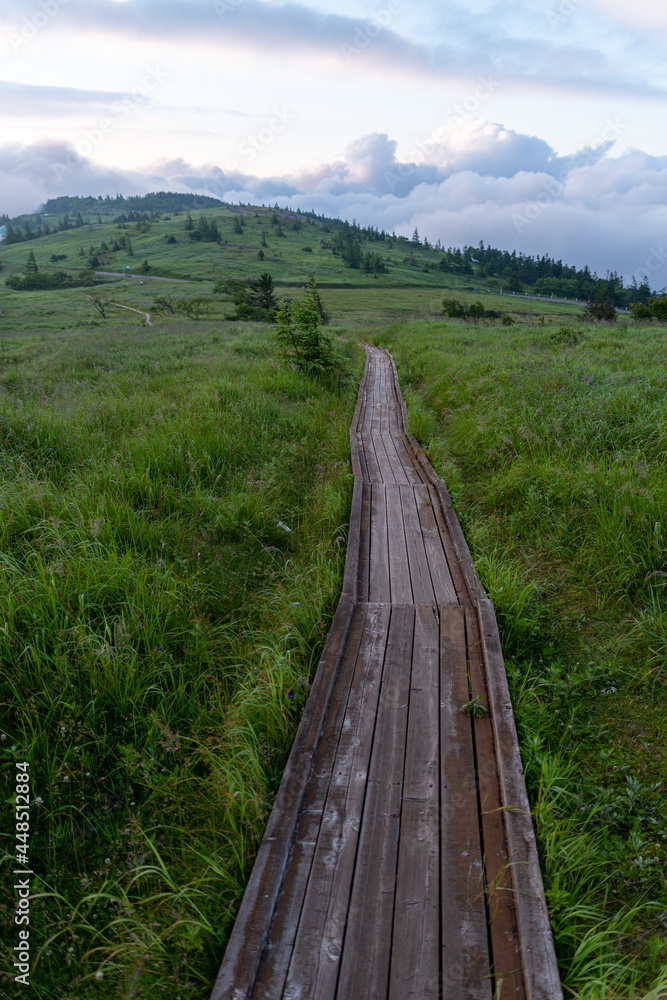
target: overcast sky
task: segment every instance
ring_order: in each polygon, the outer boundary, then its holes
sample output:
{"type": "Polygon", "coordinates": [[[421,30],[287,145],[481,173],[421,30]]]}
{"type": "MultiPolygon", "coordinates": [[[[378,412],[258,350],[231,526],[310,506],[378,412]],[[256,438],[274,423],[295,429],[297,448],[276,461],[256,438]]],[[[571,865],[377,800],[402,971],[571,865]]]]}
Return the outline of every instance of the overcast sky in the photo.
{"type": "Polygon", "coordinates": [[[421,234],[450,246],[483,241],[532,253],[550,253],[571,263],[621,271],[627,279],[648,274],[653,288],[667,285],[667,134],[664,126],[667,90],[667,2],[660,0],[514,0],[510,3],[493,0],[306,0],[2,0],[0,16],[0,211],[11,215],[33,210],[48,197],[63,194],[143,193],[156,188],[207,193],[229,200],[298,206],[410,234],[417,224],[421,234]]]}

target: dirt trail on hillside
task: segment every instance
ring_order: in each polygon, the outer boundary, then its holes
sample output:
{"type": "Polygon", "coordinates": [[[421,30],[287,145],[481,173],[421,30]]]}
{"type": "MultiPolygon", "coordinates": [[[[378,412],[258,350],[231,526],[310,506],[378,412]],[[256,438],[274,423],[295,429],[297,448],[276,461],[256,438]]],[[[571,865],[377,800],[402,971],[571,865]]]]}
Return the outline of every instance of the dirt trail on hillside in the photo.
{"type": "Polygon", "coordinates": [[[146,320],[147,326],[154,326],[151,320],[151,314],[138,309],[117,303],[109,303],[112,305],[119,308],[124,309],[138,313],[144,316],[146,320]]]}

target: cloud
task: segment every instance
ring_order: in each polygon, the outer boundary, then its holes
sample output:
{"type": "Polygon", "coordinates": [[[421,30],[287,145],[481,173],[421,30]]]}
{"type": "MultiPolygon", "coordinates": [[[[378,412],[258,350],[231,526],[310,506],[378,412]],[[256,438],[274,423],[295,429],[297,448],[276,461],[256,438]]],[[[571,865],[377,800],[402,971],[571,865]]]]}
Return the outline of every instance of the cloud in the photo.
{"type": "Polygon", "coordinates": [[[69,144],[47,141],[26,146],[10,145],[0,147],[0,213],[15,214],[33,211],[48,198],[59,194],[96,195],[102,192],[109,193],[139,194],[146,192],[146,175],[97,166],[90,160],[79,156],[69,144]]]}
{"type": "Polygon", "coordinates": [[[36,114],[40,116],[79,116],[84,112],[109,110],[116,102],[130,97],[134,103],[148,107],[152,104],[148,97],[138,94],[129,95],[122,92],[111,92],[41,85],[30,85],[0,80],[0,102],[4,115],[15,115],[23,117],[36,114]]]}
{"type": "Polygon", "coordinates": [[[641,4],[629,5],[626,0],[591,0],[592,5],[606,15],[631,25],[635,28],[639,25],[654,29],[667,27],[667,8],[662,0],[642,0],[641,4]]]}
{"type": "Polygon", "coordinates": [[[630,149],[614,159],[607,155],[609,141],[568,158],[559,158],[543,140],[510,131],[497,124],[471,119],[447,124],[435,140],[405,163],[397,158],[397,144],[384,133],[371,134],[351,142],[338,159],[282,176],[260,178],[249,172],[226,173],[214,164],[196,167],[181,158],[157,163],[142,172],[127,173],[100,167],[60,143],[0,149],[0,211],[31,211],[48,197],[63,194],[136,194],[158,189],[209,194],[229,202],[278,204],[348,219],[409,235],[415,226],[433,242],[439,239],[446,245],[476,244],[481,240],[503,248],[538,254],[548,253],[576,266],[589,265],[603,275],[607,269],[617,270],[628,279],[648,274],[653,288],[667,285],[667,159],[630,149]]]}
{"type": "MultiPolygon", "coordinates": [[[[346,69],[375,70],[441,80],[459,76],[470,80],[481,73],[497,73],[505,80],[583,91],[598,91],[649,96],[665,96],[665,87],[651,79],[647,59],[639,67],[636,60],[603,49],[603,39],[586,43],[533,31],[529,37],[514,27],[511,15],[474,18],[464,4],[449,3],[440,21],[438,36],[444,40],[428,43],[408,37],[400,31],[404,0],[387,0],[382,7],[368,18],[348,16],[319,10],[302,3],[253,0],[131,0],[122,4],[111,0],[69,0],[52,19],[50,31],[85,32],[150,41],[197,42],[218,48],[242,46],[262,52],[326,57],[346,69]]],[[[0,18],[10,31],[14,50],[20,51],[21,26],[26,19],[25,5],[17,0],[5,0],[0,18]]]]}

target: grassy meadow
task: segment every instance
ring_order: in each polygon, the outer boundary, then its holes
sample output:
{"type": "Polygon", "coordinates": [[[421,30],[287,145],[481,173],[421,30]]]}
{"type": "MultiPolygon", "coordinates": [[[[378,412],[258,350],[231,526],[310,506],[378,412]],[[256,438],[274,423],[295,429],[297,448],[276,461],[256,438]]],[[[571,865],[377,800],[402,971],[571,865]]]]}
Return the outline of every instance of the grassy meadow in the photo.
{"type": "Polygon", "coordinates": [[[580,320],[557,326],[505,328],[416,320],[382,330],[374,340],[394,352],[413,430],[450,489],[478,571],[497,609],[565,993],[590,1000],[644,996],[651,986],[664,984],[650,999],[667,995],[667,536],[667,333],[664,326],[587,326],[580,320]]]}
{"type": "MultiPolygon", "coordinates": [[[[229,322],[230,297],[212,294],[216,279],[273,273],[280,297],[298,296],[309,271],[318,273],[332,332],[357,379],[362,372],[364,340],[390,347],[396,358],[413,430],[451,490],[478,569],[498,611],[566,995],[588,1000],[635,1000],[667,977],[666,791],[667,659],[666,541],[667,335],[660,325],[586,326],[578,306],[549,302],[530,301],[476,285],[478,278],[435,272],[428,247],[415,250],[418,266],[405,260],[405,247],[382,248],[391,270],[376,279],[351,270],[330,253],[319,222],[277,213],[223,208],[204,212],[223,232],[223,244],[189,241],[182,215],[127,229],[134,253],[103,251],[99,270],[139,272],[148,257],[150,279],[108,277],[98,289],[113,305],[102,319],[84,288],[44,292],[0,291],[0,753],[5,764],[29,759],[33,784],[30,857],[35,873],[32,992],[42,999],[208,997],[337,601],[342,575],[352,482],[348,435],[357,389],[335,392],[280,363],[271,326],[229,322]],[[442,319],[441,298],[453,291],[466,304],[477,300],[513,321],[469,325],[442,319]],[[157,295],[207,300],[198,322],[154,309],[157,295]],[[242,213],[243,235],[232,227],[242,213]]],[[[31,249],[40,267],[84,268],[91,248],[118,237],[119,224],[90,218],[79,228],[0,248],[3,277],[20,272],[31,249]]],[[[9,991],[15,898],[7,876],[0,895],[3,942],[2,989],[9,991]]],[[[11,868],[14,770],[5,767],[2,829],[8,838],[2,874],[11,868]]]]}
{"type": "MultiPolygon", "coordinates": [[[[151,330],[132,314],[90,325],[74,307],[69,323],[60,293],[44,293],[43,311],[35,316],[35,333],[11,332],[11,305],[2,313],[6,326],[0,341],[0,423],[3,454],[0,494],[0,649],[2,695],[1,752],[6,765],[17,759],[30,761],[33,786],[31,861],[34,871],[32,991],[41,998],[208,996],[337,600],[342,573],[351,487],[348,432],[357,393],[334,394],[277,363],[270,327],[170,320],[151,330]]],[[[14,905],[11,876],[2,879],[3,995],[9,995],[14,905]]],[[[2,811],[5,850],[14,853],[12,813],[2,811]]],[[[12,803],[13,768],[3,767],[4,802],[12,803]]],[[[363,351],[346,339],[351,365],[360,373],[363,351]]]]}

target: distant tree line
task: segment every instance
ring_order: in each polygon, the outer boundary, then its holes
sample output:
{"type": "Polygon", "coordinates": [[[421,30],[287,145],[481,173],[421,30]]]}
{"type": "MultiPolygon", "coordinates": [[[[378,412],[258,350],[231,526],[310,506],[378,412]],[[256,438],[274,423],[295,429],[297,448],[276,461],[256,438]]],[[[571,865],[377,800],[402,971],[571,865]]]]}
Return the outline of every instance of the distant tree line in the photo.
{"type": "Polygon", "coordinates": [[[154,192],[141,196],[90,197],[62,196],[50,199],[41,206],[41,212],[56,215],[64,213],[71,214],[78,212],[93,214],[99,211],[114,212],[143,212],[172,213],[222,207],[227,204],[216,198],[195,194],[184,194],[169,192],[154,192]]]}
{"type": "MultiPolygon", "coordinates": [[[[618,308],[638,304],[649,308],[649,300],[661,294],[652,290],[647,277],[639,285],[635,279],[626,287],[621,276],[613,270],[601,278],[587,266],[577,269],[547,255],[536,256],[495,248],[481,241],[477,246],[445,247],[439,239],[435,246],[420,237],[416,228],[411,238],[388,233],[371,225],[365,226],[311,213],[276,206],[262,206],[271,212],[269,221],[277,237],[285,236],[285,227],[297,231],[307,222],[317,226],[326,237],[319,243],[323,249],[329,249],[349,268],[375,275],[385,273],[389,268],[381,248],[405,247],[407,262],[426,271],[436,269],[442,272],[479,277],[508,291],[521,292],[531,289],[532,294],[594,302],[600,296],[618,308]]],[[[144,196],[83,198],[64,196],[48,200],[36,215],[12,219],[0,215],[0,223],[7,227],[7,244],[28,241],[50,233],[79,228],[84,225],[84,216],[114,213],[118,225],[134,224],[138,231],[146,231],[161,213],[187,214],[186,228],[190,239],[205,242],[221,242],[219,226],[215,219],[206,219],[202,211],[196,224],[191,213],[198,209],[232,207],[213,197],[166,192],[154,192],[144,196]]],[[[242,205],[238,203],[239,215],[233,220],[233,233],[242,235],[244,227],[242,205]]],[[[267,244],[263,233],[262,246],[267,244]]]]}

